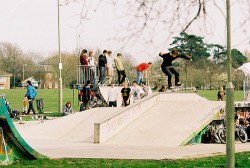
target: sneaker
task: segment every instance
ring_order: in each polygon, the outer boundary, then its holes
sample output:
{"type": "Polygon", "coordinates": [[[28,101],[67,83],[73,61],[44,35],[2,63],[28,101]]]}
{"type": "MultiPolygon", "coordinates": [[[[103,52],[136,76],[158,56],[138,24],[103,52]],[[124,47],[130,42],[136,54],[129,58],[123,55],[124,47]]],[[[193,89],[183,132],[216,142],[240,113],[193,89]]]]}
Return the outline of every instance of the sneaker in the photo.
{"type": "Polygon", "coordinates": [[[174,89],[174,87],[172,86],[168,87],[166,88],[168,89],[174,89]]]}
{"type": "Polygon", "coordinates": [[[182,86],[183,85],[179,82],[174,85],[178,86],[182,86]]]}

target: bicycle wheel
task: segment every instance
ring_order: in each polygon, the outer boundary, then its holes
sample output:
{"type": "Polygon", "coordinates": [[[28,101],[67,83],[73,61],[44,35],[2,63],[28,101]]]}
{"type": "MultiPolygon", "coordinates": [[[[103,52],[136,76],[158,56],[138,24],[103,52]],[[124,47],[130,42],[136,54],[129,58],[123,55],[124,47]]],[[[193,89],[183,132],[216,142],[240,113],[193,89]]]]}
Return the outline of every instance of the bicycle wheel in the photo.
{"type": "Polygon", "coordinates": [[[248,139],[248,138],[247,134],[245,130],[241,128],[238,128],[237,131],[237,135],[239,139],[242,143],[246,143],[248,139]]]}
{"type": "Polygon", "coordinates": [[[218,131],[218,136],[221,142],[221,143],[226,144],[226,129],[224,128],[219,128],[218,131]]]}

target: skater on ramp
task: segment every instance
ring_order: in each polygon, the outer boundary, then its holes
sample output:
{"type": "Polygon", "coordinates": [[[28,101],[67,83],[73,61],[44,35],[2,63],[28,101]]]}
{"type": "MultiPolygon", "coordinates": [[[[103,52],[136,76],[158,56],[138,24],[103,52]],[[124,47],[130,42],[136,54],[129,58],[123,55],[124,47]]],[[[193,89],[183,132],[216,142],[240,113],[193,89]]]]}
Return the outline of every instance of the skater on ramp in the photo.
{"type": "Polygon", "coordinates": [[[184,54],[179,54],[177,49],[173,49],[170,53],[163,54],[161,51],[159,54],[159,56],[163,58],[163,62],[161,66],[162,71],[168,76],[168,89],[174,89],[171,82],[172,74],[175,74],[175,86],[179,86],[183,85],[179,82],[179,72],[173,67],[172,63],[175,59],[179,58],[183,58],[192,61],[192,59],[184,54]]]}

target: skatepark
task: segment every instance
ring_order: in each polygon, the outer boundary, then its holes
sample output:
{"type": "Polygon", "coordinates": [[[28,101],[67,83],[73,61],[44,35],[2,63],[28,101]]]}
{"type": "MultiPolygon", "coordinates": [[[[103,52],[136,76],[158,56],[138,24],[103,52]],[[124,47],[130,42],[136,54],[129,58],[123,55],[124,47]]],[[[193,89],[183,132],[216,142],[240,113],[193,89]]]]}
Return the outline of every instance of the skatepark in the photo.
{"type": "MultiPolygon", "coordinates": [[[[10,125],[12,132],[8,133],[7,137],[16,136],[16,141],[11,138],[14,145],[18,148],[26,151],[35,158],[47,157],[52,158],[92,158],[127,159],[173,159],[190,158],[210,156],[218,154],[225,154],[226,145],[222,144],[198,144],[190,143],[213,119],[219,115],[221,110],[225,109],[225,102],[210,101],[194,93],[152,93],[152,94],[136,103],[126,107],[119,107],[115,108],[109,107],[98,107],[71,115],[52,120],[47,120],[43,123],[39,122],[35,122],[31,124],[21,124],[15,123],[15,129],[10,125]]],[[[236,152],[245,151],[250,151],[250,144],[236,143],[236,152]]],[[[2,122],[5,117],[1,117],[2,122]]]]}

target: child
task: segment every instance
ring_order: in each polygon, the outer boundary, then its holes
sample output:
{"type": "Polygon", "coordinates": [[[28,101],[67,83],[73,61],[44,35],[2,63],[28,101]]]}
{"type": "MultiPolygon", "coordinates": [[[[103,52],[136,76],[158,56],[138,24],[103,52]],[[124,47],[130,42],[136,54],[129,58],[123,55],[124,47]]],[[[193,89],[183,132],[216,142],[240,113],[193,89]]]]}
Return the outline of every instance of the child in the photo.
{"type": "Polygon", "coordinates": [[[66,105],[63,107],[63,116],[64,116],[68,115],[73,114],[73,110],[71,105],[71,101],[67,101],[66,105]]]}
{"type": "Polygon", "coordinates": [[[109,107],[117,107],[118,94],[117,89],[118,88],[114,87],[114,83],[112,80],[111,85],[111,87],[108,92],[108,99],[109,107]]]}
{"type": "Polygon", "coordinates": [[[137,82],[135,81],[133,81],[132,93],[133,95],[133,103],[134,103],[143,97],[145,93],[142,89],[141,87],[137,86],[137,82]]]}
{"type": "Polygon", "coordinates": [[[123,83],[124,89],[123,87],[121,91],[122,103],[124,103],[125,107],[129,105],[130,104],[130,100],[132,93],[130,88],[128,88],[128,84],[126,81],[123,83]]]}

